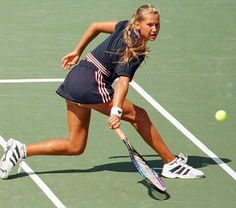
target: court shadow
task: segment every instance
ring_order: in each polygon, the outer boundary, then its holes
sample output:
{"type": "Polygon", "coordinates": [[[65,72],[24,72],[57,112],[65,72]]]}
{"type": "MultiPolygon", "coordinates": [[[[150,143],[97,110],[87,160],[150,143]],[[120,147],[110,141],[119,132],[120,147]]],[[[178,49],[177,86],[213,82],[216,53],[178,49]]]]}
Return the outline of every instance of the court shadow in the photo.
{"type": "MultiPolygon", "coordinates": [[[[215,161],[215,160],[220,164],[224,163],[228,163],[232,161],[231,160],[227,158],[220,158],[221,161],[220,162],[218,158],[214,158],[204,157],[200,156],[188,155],[188,160],[187,164],[194,167],[195,168],[200,168],[205,167],[209,165],[217,165],[215,161]]],[[[147,161],[149,165],[155,168],[155,167],[159,167],[156,169],[162,169],[163,163],[161,160],[151,160],[149,159],[153,157],[155,158],[159,156],[155,155],[142,155],[147,161]]],[[[113,156],[108,159],[124,158],[128,158],[130,156],[113,156]]]]}
{"type": "Polygon", "coordinates": [[[224,163],[228,163],[232,161],[231,160],[227,158],[220,158],[220,160],[217,158],[213,158],[213,159],[208,157],[194,156],[190,156],[192,155],[188,156],[188,160],[187,164],[188,164],[194,167],[195,168],[201,168],[211,165],[217,165],[217,162],[216,164],[215,160],[220,164],[224,163]]]}
{"type": "Polygon", "coordinates": [[[28,175],[35,174],[39,175],[46,174],[63,174],[90,173],[105,171],[118,172],[136,172],[136,170],[133,166],[131,162],[111,162],[113,163],[109,163],[96,166],[86,169],[67,169],[61,170],[63,169],[58,170],[40,171],[35,171],[35,173],[31,173],[29,172],[28,174],[24,172],[22,172],[18,174],[11,175],[7,178],[10,179],[8,180],[13,179],[27,176],[28,175]]]}
{"type": "Polygon", "coordinates": [[[150,183],[146,182],[145,178],[144,180],[138,181],[139,184],[141,184],[147,188],[148,194],[152,199],[162,201],[170,199],[170,197],[171,197],[169,193],[167,192],[158,191],[157,189],[153,188],[152,184],[151,186],[150,183]]]}
{"type": "MultiPolygon", "coordinates": [[[[28,173],[28,174],[23,172],[18,174],[12,175],[9,176],[8,179],[14,179],[27,176],[35,173],[39,175],[44,174],[66,174],[89,173],[105,171],[120,172],[137,172],[137,171],[130,161],[120,162],[116,162],[114,161],[115,159],[120,158],[129,158],[129,156],[114,156],[109,158],[109,159],[113,160],[111,163],[108,163],[99,165],[86,169],[66,169],[43,171],[37,171],[34,173],[28,173]]],[[[188,164],[196,168],[203,168],[210,165],[216,165],[216,164],[211,158],[198,156],[188,156],[188,164]]],[[[153,155],[143,155],[144,157],[147,161],[150,166],[158,172],[160,173],[163,165],[163,163],[161,159],[149,159],[152,158],[156,158],[159,156],[153,155]]],[[[228,163],[232,161],[231,160],[226,158],[221,158],[221,159],[224,163],[228,163]]]]}

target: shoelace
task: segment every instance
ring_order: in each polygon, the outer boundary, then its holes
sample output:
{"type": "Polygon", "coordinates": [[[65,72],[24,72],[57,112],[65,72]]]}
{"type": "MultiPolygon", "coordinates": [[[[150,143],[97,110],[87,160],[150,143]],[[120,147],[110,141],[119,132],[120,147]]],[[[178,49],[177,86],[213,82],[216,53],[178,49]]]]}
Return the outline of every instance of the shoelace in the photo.
{"type": "Polygon", "coordinates": [[[177,157],[177,158],[182,160],[182,162],[186,164],[188,159],[188,156],[186,154],[180,153],[179,153],[177,157]]]}

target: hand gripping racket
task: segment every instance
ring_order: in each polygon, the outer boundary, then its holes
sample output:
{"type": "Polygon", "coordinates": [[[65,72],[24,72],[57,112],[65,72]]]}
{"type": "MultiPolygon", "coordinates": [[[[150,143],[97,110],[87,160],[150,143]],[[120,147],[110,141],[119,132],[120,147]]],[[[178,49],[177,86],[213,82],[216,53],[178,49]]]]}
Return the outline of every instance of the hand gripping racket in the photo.
{"type": "Polygon", "coordinates": [[[113,130],[118,134],[119,138],[123,141],[127,148],[129,152],[129,156],[130,156],[132,162],[140,174],[144,177],[146,181],[150,184],[156,189],[162,192],[166,192],[167,190],[167,189],[164,183],[158,174],[151,168],[149,166],[145,160],[134,148],[129,142],[127,138],[120,128],[115,129],[113,130]]]}

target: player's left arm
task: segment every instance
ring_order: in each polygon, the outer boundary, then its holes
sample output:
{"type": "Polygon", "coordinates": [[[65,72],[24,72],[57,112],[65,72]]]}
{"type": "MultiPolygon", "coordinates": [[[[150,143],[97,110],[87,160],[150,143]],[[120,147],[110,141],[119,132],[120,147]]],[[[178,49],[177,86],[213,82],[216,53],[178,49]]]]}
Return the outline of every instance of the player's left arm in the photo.
{"type": "Polygon", "coordinates": [[[93,39],[97,37],[98,34],[103,33],[110,33],[114,32],[115,28],[115,27],[117,23],[116,21],[109,21],[107,22],[94,22],[90,25],[81,38],[75,49],[75,50],[78,54],[80,56],[86,47],[93,39]]]}
{"type": "Polygon", "coordinates": [[[107,22],[93,22],[88,28],[82,36],[75,49],[70,53],[63,57],[61,61],[64,69],[68,69],[73,65],[77,63],[80,57],[84,50],[91,41],[99,35],[97,34],[104,33],[111,33],[115,30],[116,24],[119,22],[115,21],[109,21],[107,22]]]}
{"type": "Polygon", "coordinates": [[[90,25],[81,38],[75,50],[79,55],[81,55],[84,49],[98,34],[103,33],[110,33],[114,32],[117,21],[108,21],[106,22],[94,22],[90,25]]]}
{"type": "Polygon", "coordinates": [[[116,23],[117,25],[118,21],[107,21],[103,22],[94,22],[90,25],[93,27],[94,27],[95,31],[97,31],[99,33],[103,32],[104,33],[108,33],[110,34],[115,31],[116,23]]]}
{"type": "MultiPolygon", "coordinates": [[[[117,82],[114,93],[113,102],[113,108],[118,108],[122,109],[123,104],[125,99],[128,92],[129,85],[130,79],[129,77],[125,76],[120,76],[117,82]]],[[[108,118],[108,123],[109,127],[115,129],[120,127],[120,116],[116,115],[116,111],[115,114],[110,116],[109,120],[108,118]]],[[[112,111],[111,112],[112,114],[112,111]]]]}

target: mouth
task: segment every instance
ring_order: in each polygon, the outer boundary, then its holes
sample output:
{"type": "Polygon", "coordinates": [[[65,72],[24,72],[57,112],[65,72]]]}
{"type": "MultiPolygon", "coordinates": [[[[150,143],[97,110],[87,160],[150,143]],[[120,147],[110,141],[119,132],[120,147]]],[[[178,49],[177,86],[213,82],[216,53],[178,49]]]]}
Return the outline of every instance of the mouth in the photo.
{"type": "Polygon", "coordinates": [[[152,33],[154,34],[150,34],[150,38],[153,39],[154,39],[158,36],[157,35],[156,33],[152,33]]]}

